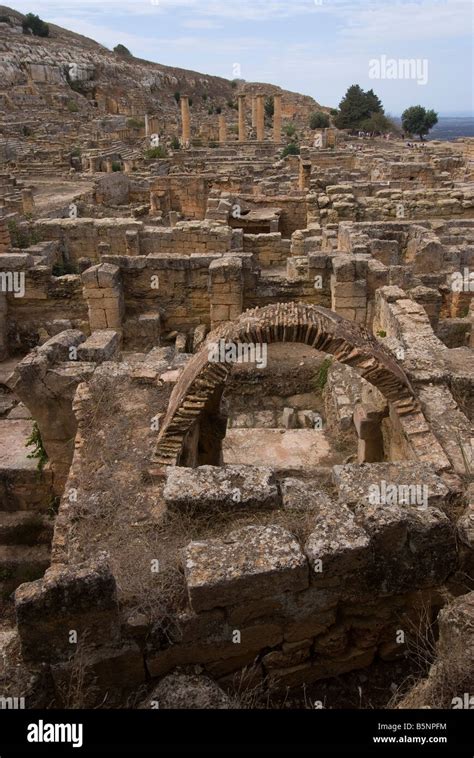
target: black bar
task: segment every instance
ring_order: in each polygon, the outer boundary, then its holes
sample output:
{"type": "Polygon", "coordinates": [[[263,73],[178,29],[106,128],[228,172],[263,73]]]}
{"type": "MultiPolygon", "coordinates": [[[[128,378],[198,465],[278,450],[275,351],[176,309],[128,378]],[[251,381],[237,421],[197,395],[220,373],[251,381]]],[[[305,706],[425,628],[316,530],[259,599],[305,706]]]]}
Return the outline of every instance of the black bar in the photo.
{"type": "MultiPolygon", "coordinates": [[[[473,757],[473,713],[469,710],[387,710],[379,711],[309,710],[247,710],[221,711],[122,710],[64,711],[0,710],[0,758],[22,755],[125,755],[132,756],[189,753],[231,754],[258,751],[265,754],[346,755],[432,756],[449,755],[473,757]],[[73,747],[71,742],[29,742],[26,735],[37,737],[62,736],[47,725],[83,725],[82,746],[73,747]],[[39,731],[41,721],[44,729],[39,731]]],[[[63,735],[78,744],[81,740],[81,733],[70,730],[63,735]]]]}

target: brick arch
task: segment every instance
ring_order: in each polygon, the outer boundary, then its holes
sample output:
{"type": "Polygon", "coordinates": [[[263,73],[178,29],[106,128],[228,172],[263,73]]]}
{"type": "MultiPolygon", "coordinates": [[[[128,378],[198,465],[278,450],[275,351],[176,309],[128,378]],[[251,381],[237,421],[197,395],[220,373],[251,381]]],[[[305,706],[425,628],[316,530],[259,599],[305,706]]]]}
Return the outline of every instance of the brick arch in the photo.
{"type": "Polygon", "coordinates": [[[323,307],[293,303],[275,304],[247,311],[234,322],[228,322],[211,332],[200,350],[187,364],[172,393],[167,411],[159,434],[154,458],[157,463],[164,465],[179,465],[186,438],[198,420],[210,410],[215,413],[225,383],[232,369],[232,364],[211,363],[208,359],[208,344],[223,339],[227,342],[259,344],[281,342],[302,343],[334,356],[337,361],[351,366],[365,379],[379,389],[400,416],[418,411],[419,406],[409,381],[404,372],[388,350],[382,345],[364,328],[323,307]]]}

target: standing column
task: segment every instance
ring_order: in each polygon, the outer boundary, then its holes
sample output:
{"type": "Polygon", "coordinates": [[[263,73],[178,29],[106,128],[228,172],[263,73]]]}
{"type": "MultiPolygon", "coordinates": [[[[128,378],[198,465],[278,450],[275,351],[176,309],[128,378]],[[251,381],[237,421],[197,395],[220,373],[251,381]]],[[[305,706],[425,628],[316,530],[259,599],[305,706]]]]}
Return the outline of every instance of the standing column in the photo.
{"type": "Polygon", "coordinates": [[[150,132],[149,131],[149,119],[148,114],[145,114],[144,121],[145,119],[145,136],[148,137],[150,132]]]}
{"type": "Polygon", "coordinates": [[[299,190],[304,191],[310,188],[311,179],[312,165],[310,161],[303,161],[300,157],[299,162],[299,190]]]}
{"type": "Polygon", "coordinates": [[[257,141],[263,142],[265,138],[265,116],[264,95],[257,95],[257,141]]]}
{"type": "Polygon", "coordinates": [[[191,137],[190,117],[189,102],[189,97],[183,95],[180,100],[181,105],[182,125],[182,142],[185,147],[189,144],[191,137]]]}
{"type": "Polygon", "coordinates": [[[254,95],[252,98],[252,128],[255,129],[257,124],[257,103],[256,98],[254,95]]]}
{"type": "Polygon", "coordinates": [[[225,115],[220,113],[219,118],[219,142],[222,144],[226,143],[227,139],[227,129],[225,115]]]}
{"type": "Polygon", "coordinates": [[[282,95],[274,95],[274,130],[273,139],[275,144],[281,144],[282,120],[282,95]]]}
{"type": "Polygon", "coordinates": [[[23,213],[33,213],[35,207],[34,203],[34,199],[32,190],[28,188],[25,188],[21,190],[23,210],[23,213]]]}
{"type": "Polygon", "coordinates": [[[238,100],[238,106],[239,128],[239,142],[245,142],[246,140],[245,110],[245,95],[239,95],[238,100]]]}

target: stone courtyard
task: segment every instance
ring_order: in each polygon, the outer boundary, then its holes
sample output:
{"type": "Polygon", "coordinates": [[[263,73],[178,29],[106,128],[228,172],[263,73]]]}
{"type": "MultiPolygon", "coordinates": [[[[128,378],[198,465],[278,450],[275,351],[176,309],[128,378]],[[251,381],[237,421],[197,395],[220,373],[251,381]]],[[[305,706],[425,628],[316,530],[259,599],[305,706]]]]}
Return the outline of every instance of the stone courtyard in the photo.
{"type": "Polygon", "coordinates": [[[16,12],[4,8],[11,21],[1,23],[0,65],[8,72],[10,87],[0,90],[0,599],[0,696],[25,696],[28,707],[159,707],[257,708],[264,701],[277,708],[285,697],[301,708],[303,689],[326,707],[447,707],[457,692],[437,687],[440,669],[462,670],[462,693],[474,685],[474,139],[427,143],[415,150],[399,137],[356,137],[331,125],[314,133],[307,123],[316,101],[271,85],[229,81],[142,62],[123,63],[91,41],[68,32],[70,49],[17,34],[16,12]],[[300,155],[284,155],[290,122],[299,130],[300,155]],[[416,660],[429,641],[435,651],[421,671],[416,660]],[[348,693],[362,682],[367,693],[361,706],[348,693]],[[128,85],[147,74],[149,88],[128,85]],[[158,143],[164,155],[149,156],[158,143]]]}

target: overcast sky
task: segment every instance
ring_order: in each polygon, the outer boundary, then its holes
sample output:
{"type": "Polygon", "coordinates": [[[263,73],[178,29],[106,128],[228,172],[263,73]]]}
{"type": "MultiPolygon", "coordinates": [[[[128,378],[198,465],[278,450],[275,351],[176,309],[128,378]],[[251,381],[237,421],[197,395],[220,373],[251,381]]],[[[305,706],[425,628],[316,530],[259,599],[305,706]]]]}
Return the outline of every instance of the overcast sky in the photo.
{"type": "Polygon", "coordinates": [[[349,85],[357,82],[365,89],[372,87],[381,98],[388,113],[398,115],[409,105],[420,104],[442,113],[456,112],[473,113],[473,0],[100,0],[16,0],[11,6],[20,11],[37,13],[41,18],[90,37],[110,48],[119,43],[126,45],[135,56],[161,63],[225,77],[268,82],[312,96],[323,105],[337,106],[349,85]],[[413,68],[408,79],[400,61],[413,59],[413,68]]]}

